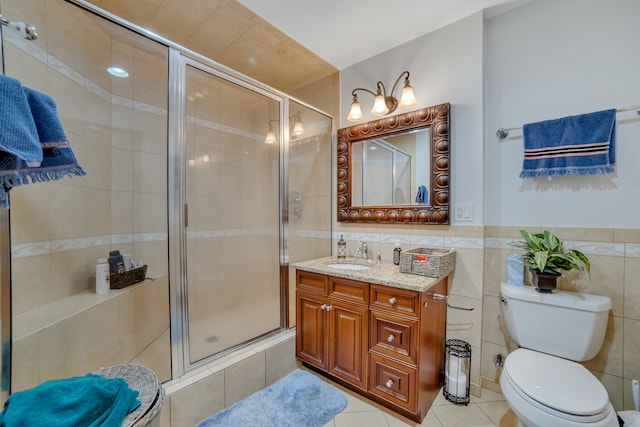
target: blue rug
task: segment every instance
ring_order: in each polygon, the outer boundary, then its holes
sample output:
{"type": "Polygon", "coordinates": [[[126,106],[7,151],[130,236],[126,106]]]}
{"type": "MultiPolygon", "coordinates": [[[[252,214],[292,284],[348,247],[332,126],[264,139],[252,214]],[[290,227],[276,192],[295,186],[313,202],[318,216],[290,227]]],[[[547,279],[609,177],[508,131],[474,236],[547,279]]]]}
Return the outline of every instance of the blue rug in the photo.
{"type": "Polygon", "coordinates": [[[347,401],[342,393],[306,371],[297,370],[270,386],[251,395],[216,414],[200,422],[196,427],[215,427],[219,426],[230,427],[321,427],[346,407],[347,401]]]}

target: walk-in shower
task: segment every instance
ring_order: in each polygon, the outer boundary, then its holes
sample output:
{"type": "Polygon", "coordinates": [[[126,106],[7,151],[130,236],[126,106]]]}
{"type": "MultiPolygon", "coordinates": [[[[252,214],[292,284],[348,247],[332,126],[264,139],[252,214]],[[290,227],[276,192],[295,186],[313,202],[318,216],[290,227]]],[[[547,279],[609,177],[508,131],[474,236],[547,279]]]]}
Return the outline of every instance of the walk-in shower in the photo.
{"type": "Polygon", "coordinates": [[[164,382],[255,340],[286,329],[288,264],[299,259],[330,254],[331,216],[331,118],[320,111],[169,42],[78,4],[61,0],[48,1],[0,0],[1,15],[13,21],[28,22],[37,27],[39,38],[30,41],[19,31],[2,31],[4,73],[56,99],[59,114],[78,161],[87,172],[87,177],[23,186],[10,191],[11,210],[0,215],[2,226],[0,257],[2,261],[3,392],[26,389],[48,379],[83,374],[104,366],[136,362],[151,367],[164,382]],[[114,249],[129,251],[135,261],[146,260],[147,281],[99,296],[93,289],[95,261],[114,249]],[[115,65],[129,75],[113,76],[106,71],[115,65]],[[303,133],[294,136],[290,131],[298,120],[303,133]],[[276,140],[264,143],[271,126],[276,140]]]}

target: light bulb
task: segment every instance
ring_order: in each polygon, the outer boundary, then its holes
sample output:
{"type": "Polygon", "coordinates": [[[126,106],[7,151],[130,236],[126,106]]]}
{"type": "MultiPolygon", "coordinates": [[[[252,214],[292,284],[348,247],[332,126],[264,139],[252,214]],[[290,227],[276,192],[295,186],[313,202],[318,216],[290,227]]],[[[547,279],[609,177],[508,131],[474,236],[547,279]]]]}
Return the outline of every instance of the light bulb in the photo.
{"type": "Polygon", "coordinates": [[[276,142],[276,138],[275,134],[273,130],[269,130],[267,133],[264,143],[267,144],[273,144],[276,142]]]}
{"type": "Polygon", "coordinates": [[[352,103],[351,108],[349,114],[346,118],[350,121],[357,121],[363,118],[363,114],[361,110],[361,107],[357,100],[356,100],[352,103]]]}
{"type": "Polygon", "coordinates": [[[304,130],[302,122],[300,120],[296,120],[294,124],[294,127],[292,133],[296,136],[300,136],[304,134],[304,130]]]}
{"type": "Polygon", "coordinates": [[[407,82],[403,88],[400,103],[399,103],[401,107],[406,108],[415,106],[418,102],[414,94],[412,87],[407,82]]]}
{"type": "Polygon", "coordinates": [[[383,115],[388,114],[389,110],[386,104],[384,95],[380,92],[379,91],[375,98],[373,107],[371,111],[371,114],[376,115],[383,115]]]}

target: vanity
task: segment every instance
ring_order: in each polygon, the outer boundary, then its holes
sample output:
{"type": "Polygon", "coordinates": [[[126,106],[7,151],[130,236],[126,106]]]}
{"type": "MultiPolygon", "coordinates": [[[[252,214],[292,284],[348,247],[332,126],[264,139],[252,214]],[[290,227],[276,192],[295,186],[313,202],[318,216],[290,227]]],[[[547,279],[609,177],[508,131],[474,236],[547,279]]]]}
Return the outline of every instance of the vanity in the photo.
{"type": "Polygon", "coordinates": [[[449,276],[436,278],[400,273],[398,266],[390,262],[375,263],[353,258],[339,259],[327,257],[293,264],[296,269],[296,356],[307,366],[341,384],[417,422],[422,422],[441,387],[443,377],[446,316],[446,299],[449,276]]]}

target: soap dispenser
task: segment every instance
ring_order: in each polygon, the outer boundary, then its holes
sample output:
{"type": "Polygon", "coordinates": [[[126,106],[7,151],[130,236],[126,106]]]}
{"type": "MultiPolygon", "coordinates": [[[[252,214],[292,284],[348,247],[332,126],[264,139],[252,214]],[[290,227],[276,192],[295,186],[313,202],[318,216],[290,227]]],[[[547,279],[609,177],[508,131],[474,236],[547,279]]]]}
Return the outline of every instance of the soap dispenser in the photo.
{"type": "Polygon", "coordinates": [[[346,242],[343,238],[343,237],[342,233],[339,242],[338,240],[337,247],[337,255],[338,259],[345,259],[347,251],[346,246],[346,242]]]}
{"type": "Polygon", "coordinates": [[[393,252],[393,262],[395,265],[399,265],[400,263],[400,256],[401,252],[400,241],[396,241],[395,246],[393,252]]]}

